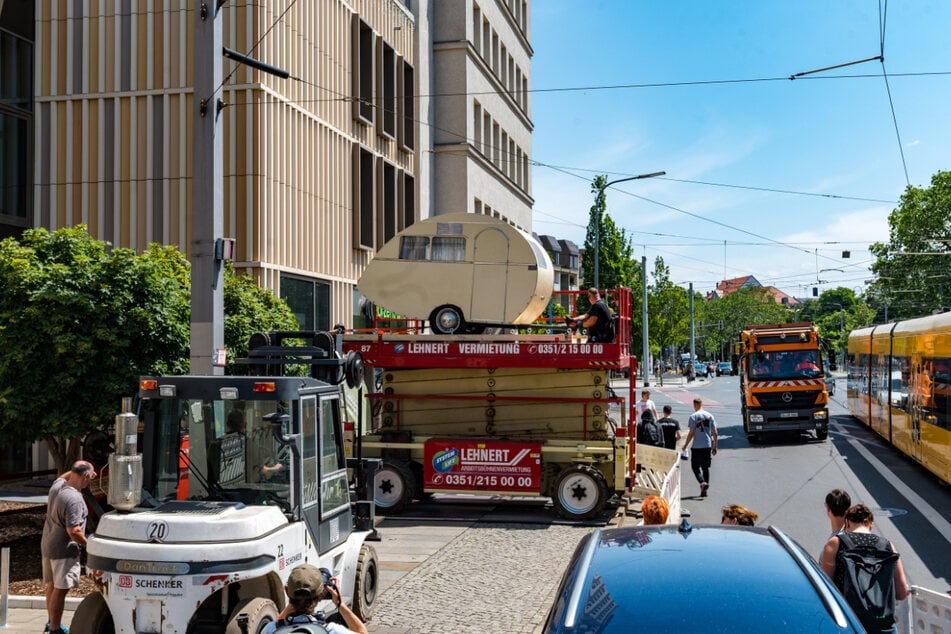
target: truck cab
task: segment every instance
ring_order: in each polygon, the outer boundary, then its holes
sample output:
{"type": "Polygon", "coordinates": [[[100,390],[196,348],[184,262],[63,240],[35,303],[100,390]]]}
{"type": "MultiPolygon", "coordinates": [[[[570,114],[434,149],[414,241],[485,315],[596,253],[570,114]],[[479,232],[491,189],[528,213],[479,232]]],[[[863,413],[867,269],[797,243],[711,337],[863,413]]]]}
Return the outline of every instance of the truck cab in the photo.
{"type": "MultiPolygon", "coordinates": [[[[368,474],[358,460],[346,460],[340,385],[310,376],[271,376],[194,376],[142,377],[135,410],[116,417],[116,454],[110,458],[109,502],[116,508],[102,517],[88,547],[88,567],[94,571],[98,591],[85,599],[74,616],[74,632],[260,632],[285,605],[284,586],[292,569],[303,562],[332,570],[343,598],[361,618],[369,618],[375,599],[378,572],[375,551],[366,540],[374,538],[372,501],[352,503],[348,465],[365,480],[368,474]],[[143,452],[132,451],[136,447],[141,437],[143,452]]],[[[274,369],[274,355],[258,359],[257,370],[274,369]]],[[[332,350],[318,357],[341,366],[332,350]]],[[[325,363],[317,375],[338,375],[325,363]]]]}
{"type": "MultiPolygon", "coordinates": [[[[810,323],[750,325],[741,334],[739,365],[742,415],[744,430],[751,441],[761,440],[769,433],[784,431],[812,431],[820,441],[828,437],[828,394],[823,354],[823,343],[815,326],[810,323]]],[[[827,358],[831,370],[835,369],[834,358],[827,358]]]]}

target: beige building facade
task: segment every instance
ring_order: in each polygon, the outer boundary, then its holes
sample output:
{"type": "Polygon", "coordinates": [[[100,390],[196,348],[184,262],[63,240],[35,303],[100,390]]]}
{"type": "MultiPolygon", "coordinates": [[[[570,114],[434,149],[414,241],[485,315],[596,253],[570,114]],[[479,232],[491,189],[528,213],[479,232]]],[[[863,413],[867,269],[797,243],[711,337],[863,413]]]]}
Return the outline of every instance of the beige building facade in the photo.
{"type": "MultiPolygon", "coordinates": [[[[289,71],[291,78],[283,79],[226,59],[223,63],[224,84],[218,94],[225,105],[220,126],[224,148],[224,236],[236,239],[235,267],[250,270],[259,282],[287,298],[304,328],[323,328],[352,321],[354,283],[376,248],[419,216],[416,174],[418,169],[415,59],[418,50],[414,18],[404,3],[393,0],[321,0],[317,2],[267,0],[257,3],[226,3],[222,9],[224,46],[289,71]]],[[[73,2],[37,0],[36,8],[33,224],[51,229],[85,223],[93,235],[119,246],[143,249],[151,242],[172,244],[189,253],[195,49],[192,40],[198,3],[192,0],[73,2]]]]}
{"type": "MultiPolygon", "coordinates": [[[[286,80],[227,59],[221,60],[224,80],[218,95],[222,101],[224,236],[236,240],[235,267],[250,271],[258,282],[288,300],[303,328],[330,328],[333,324],[359,325],[362,305],[355,283],[377,249],[402,228],[428,216],[461,211],[493,215],[531,232],[531,158],[529,0],[264,0],[258,3],[225,3],[222,8],[224,46],[290,72],[286,80]]],[[[152,242],[175,245],[190,254],[194,100],[194,24],[200,3],[196,0],[105,0],[78,2],[9,0],[34,11],[33,104],[29,117],[28,213],[19,224],[53,229],[85,223],[95,237],[140,250],[152,242]]]]}
{"type": "Polygon", "coordinates": [[[483,213],[504,219],[522,230],[532,232],[531,161],[530,68],[533,51],[530,44],[530,4],[528,0],[431,0],[420,4],[432,8],[430,48],[422,53],[431,55],[431,94],[436,96],[432,104],[432,214],[460,212],[483,213]]]}

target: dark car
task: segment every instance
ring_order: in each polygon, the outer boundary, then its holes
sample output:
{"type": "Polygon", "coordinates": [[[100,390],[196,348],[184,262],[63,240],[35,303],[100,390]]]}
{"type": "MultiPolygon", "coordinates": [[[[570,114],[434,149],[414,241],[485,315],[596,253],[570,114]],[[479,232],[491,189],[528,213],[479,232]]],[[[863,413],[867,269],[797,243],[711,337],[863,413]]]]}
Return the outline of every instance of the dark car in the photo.
{"type": "Polygon", "coordinates": [[[732,364],[725,361],[718,363],[716,371],[717,376],[725,375],[729,376],[733,374],[732,364]]]}
{"type": "Polygon", "coordinates": [[[707,365],[697,360],[694,365],[695,369],[695,376],[700,377],[708,377],[707,365]]]}
{"type": "Polygon", "coordinates": [[[545,633],[597,632],[601,634],[640,632],[750,632],[863,632],[861,625],[837,589],[801,547],[775,527],[763,528],[712,525],[689,526],[685,521],[679,527],[672,525],[597,529],[582,538],[564,574],[544,628],[545,633]]]}

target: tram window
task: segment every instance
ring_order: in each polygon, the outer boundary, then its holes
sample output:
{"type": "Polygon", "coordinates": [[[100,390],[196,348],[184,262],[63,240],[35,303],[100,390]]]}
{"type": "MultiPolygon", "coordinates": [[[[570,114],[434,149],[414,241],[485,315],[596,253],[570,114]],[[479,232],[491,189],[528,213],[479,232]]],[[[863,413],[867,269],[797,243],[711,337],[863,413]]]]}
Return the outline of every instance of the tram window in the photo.
{"type": "Polygon", "coordinates": [[[922,403],[926,421],[931,422],[946,429],[951,429],[951,358],[938,357],[923,359],[922,368],[922,403]]]}

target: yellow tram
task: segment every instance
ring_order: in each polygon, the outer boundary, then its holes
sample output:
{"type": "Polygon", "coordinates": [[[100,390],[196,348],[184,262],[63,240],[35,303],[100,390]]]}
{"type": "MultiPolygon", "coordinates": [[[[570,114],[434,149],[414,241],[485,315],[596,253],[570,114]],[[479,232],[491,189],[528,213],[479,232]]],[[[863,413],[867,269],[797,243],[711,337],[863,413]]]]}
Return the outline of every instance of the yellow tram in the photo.
{"type": "Polygon", "coordinates": [[[898,449],[921,464],[945,482],[951,483],[951,312],[856,330],[850,334],[848,345],[848,407],[853,415],[898,449]]]}

